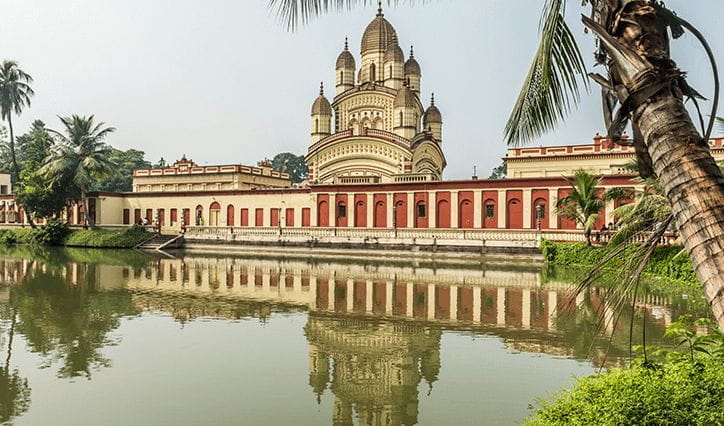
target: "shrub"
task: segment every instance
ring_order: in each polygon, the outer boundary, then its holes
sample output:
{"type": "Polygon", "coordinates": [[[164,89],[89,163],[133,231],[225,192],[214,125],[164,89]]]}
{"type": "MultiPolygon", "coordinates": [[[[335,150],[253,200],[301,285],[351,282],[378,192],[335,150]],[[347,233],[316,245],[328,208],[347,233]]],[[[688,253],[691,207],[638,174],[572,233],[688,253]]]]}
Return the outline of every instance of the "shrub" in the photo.
{"type": "Polygon", "coordinates": [[[30,234],[30,238],[33,243],[45,245],[58,245],[62,243],[64,238],[69,232],[67,225],[63,222],[57,219],[52,219],[46,224],[40,228],[33,229],[30,234]]]}

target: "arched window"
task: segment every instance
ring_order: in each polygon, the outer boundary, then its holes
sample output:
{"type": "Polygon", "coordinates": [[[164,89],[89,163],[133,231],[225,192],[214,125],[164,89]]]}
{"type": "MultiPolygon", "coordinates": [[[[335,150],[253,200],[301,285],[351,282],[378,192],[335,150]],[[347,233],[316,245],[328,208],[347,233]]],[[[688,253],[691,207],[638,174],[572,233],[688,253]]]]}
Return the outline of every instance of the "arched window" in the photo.
{"type": "Polygon", "coordinates": [[[376,67],[374,63],[373,62],[370,66],[369,70],[370,72],[370,81],[376,81],[376,67]]]}
{"type": "Polygon", "coordinates": [[[393,76],[393,67],[394,66],[390,65],[389,70],[389,78],[392,78],[393,76]]]}
{"type": "Polygon", "coordinates": [[[315,133],[319,133],[319,119],[315,119],[315,133]]]}
{"type": "Polygon", "coordinates": [[[340,71],[340,84],[344,84],[344,71],[340,71]]]}
{"type": "Polygon", "coordinates": [[[399,113],[399,125],[400,127],[403,126],[403,113],[401,110],[399,113]]]}

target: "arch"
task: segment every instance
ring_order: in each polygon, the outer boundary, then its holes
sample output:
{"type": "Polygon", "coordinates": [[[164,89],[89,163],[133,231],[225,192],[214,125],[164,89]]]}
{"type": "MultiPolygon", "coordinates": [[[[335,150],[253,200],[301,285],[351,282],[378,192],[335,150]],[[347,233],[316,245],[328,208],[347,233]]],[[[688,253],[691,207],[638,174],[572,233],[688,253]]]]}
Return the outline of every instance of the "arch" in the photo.
{"type": "Polygon", "coordinates": [[[356,227],[363,228],[367,227],[367,208],[365,200],[355,200],[355,207],[354,226],[356,227]]]}
{"type": "Polygon", "coordinates": [[[442,199],[437,202],[436,209],[436,228],[450,228],[451,224],[450,217],[450,202],[446,199],[442,199]]]}
{"type": "Polygon", "coordinates": [[[357,135],[359,132],[359,123],[357,119],[355,118],[354,118],[350,120],[349,123],[348,129],[352,130],[353,135],[357,135]]]}
{"type": "Polygon", "coordinates": [[[484,201],[483,206],[483,228],[498,228],[497,205],[496,200],[492,198],[489,198],[484,201]]]}
{"type": "Polygon", "coordinates": [[[370,77],[370,81],[376,81],[376,66],[374,62],[370,64],[369,69],[370,77]]]}
{"type": "Polygon", "coordinates": [[[384,124],[382,118],[378,116],[377,118],[376,116],[372,122],[372,127],[373,129],[384,130],[384,124]]]}
{"type": "Polygon", "coordinates": [[[387,216],[386,201],[380,199],[375,202],[374,210],[373,225],[376,228],[385,228],[387,225],[387,216]]]}
{"type": "Polygon", "coordinates": [[[335,227],[348,227],[348,215],[347,202],[346,197],[338,196],[343,199],[338,200],[336,204],[335,215],[335,227]]]}
{"type": "Polygon", "coordinates": [[[210,205],[209,210],[209,226],[219,226],[220,222],[220,213],[221,207],[219,203],[218,202],[214,202],[210,205]]]}
{"type": "Polygon", "coordinates": [[[329,204],[327,200],[319,200],[317,208],[317,226],[322,227],[329,227],[329,204]]]}
{"type": "Polygon", "coordinates": [[[521,229],[523,226],[523,206],[521,200],[517,198],[510,198],[507,203],[506,222],[506,229],[521,229]]]}
{"type": "Polygon", "coordinates": [[[405,200],[399,199],[395,201],[393,209],[394,227],[399,228],[405,228],[408,226],[407,221],[407,201],[405,200]]]}
{"type": "Polygon", "coordinates": [[[359,129],[359,134],[363,135],[366,134],[366,130],[370,128],[371,126],[371,122],[369,118],[368,117],[364,117],[360,122],[359,129]]]}
{"type": "Polygon", "coordinates": [[[342,69],[340,72],[340,84],[344,85],[344,72],[342,69]]]}
{"type": "Polygon", "coordinates": [[[472,201],[465,199],[460,201],[459,205],[458,214],[459,217],[458,222],[458,228],[465,228],[469,229],[474,227],[474,210],[472,201]]]}
{"type": "Polygon", "coordinates": [[[319,133],[319,119],[317,118],[315,118],[315,133],[319,133]]]}
{"type": "Polygon", "coordinates": [[[233,205],[229,204],[227,207],[226,220],[226,225],[230,227],[236,226],[235,225],[235,209],[233,205]]]}
{"type": "Polygon", "coordinates": [[[195,210],[195,220],[194,222],[196,226],[202,226],[203,224],[203,208],[201,205],[197,205],[196,209],[195,210]]]}
{"type": "Polygon", "coordinates": [[[399,122],[398,126],[402,127],[403,126],[404,116],[403,111],[399,111],[399,122]]]}

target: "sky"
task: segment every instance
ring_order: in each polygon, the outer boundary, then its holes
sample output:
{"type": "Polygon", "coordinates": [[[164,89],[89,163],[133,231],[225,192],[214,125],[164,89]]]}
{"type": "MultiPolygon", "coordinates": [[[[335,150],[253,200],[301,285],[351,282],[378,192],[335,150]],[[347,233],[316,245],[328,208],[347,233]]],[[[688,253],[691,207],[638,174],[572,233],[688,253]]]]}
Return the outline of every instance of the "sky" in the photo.
{"type": "MultiPolygon", "coordinates": [[[[32,104],[15,123],[16,134],[22,134],[34,119],[42,119],[50,128],[60,129],[59,116],[92,114],[117,130],[106,142],[120,149],[142,149],[151,161],[179,159],[184,153],[199,164],[237,163],[250,164],[286,151],[303,154],[310,143],[310,109],[323,80],[330,99],[333,95],[335,62],[347,35],[358,65],[361,35],[375,14],[376,4],[362,5],[346,12],[325,14],[292,33],[278,21],[265,0],[0,0],[0,60],[12,59],[35,78],[32,104]]],[[[536,48],[542,0],[442,0],[385,7],[385,16],[395,28],[405,53],[412,44],[422,69],[421,98],[427,106],[432,91],[443,116],[443,146],[448,165],[444,175],[447,179],[469,178],[476,166],[478,175],[485,178],[505,154],[504,127],[536,48]]],[[[599,89],[594,86],[557,130],[534,142],[533,146],[589,143],[597,131],[603,134],[599,89]]],[[[668,0],[666,4],[698,27],[707,37],[718,60],[724,57],[724,37],[720,23],[724,15],[724,3],[720,0],[668,0]]],[[[707,97],[712,98],[712,76],[705,54],[694,38],[688,34],[673,43],[672,52],[680,67],[689,73],[689,83],[707,97]]],[[[567,16],[588,64],[592,68],[593,37],[580,25],[580,1],[571,0],[567,16]]]]}

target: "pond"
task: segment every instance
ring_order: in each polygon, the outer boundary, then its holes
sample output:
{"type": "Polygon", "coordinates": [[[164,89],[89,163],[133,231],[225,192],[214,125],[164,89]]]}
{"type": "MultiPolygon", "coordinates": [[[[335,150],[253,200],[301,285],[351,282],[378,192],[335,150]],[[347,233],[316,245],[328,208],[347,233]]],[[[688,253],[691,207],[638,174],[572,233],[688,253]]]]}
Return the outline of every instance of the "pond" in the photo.
{"type": "MultiPolygon", "coordinates": [[[[529,415],[529,403],[570,384],[573,377],[591,374],[599,367],[626,364],[628,357],[628,321],[632,311],[624,311],[618,324],[606,323],[604,331],[618,330],[612,339],[595,339],[599,315],[614,318],[601,303],[603,290],[591,289],[572,302],[572,284],[534,263],[465,263],[385,262],[264,256],[246,257],[175,253],[166,257],[135,252],[69,249],[35,250],[24,248],[0,250],[0,421],[18,424],[255,424],[352,424],[377,425],[448,424],[515,424],[529,415]]],[[[647,294],[636,303],[634,337],[638,342],[644,329],[649,344],[660,343],[665,325],[690,308],[680,296],[647,294]]]]}

